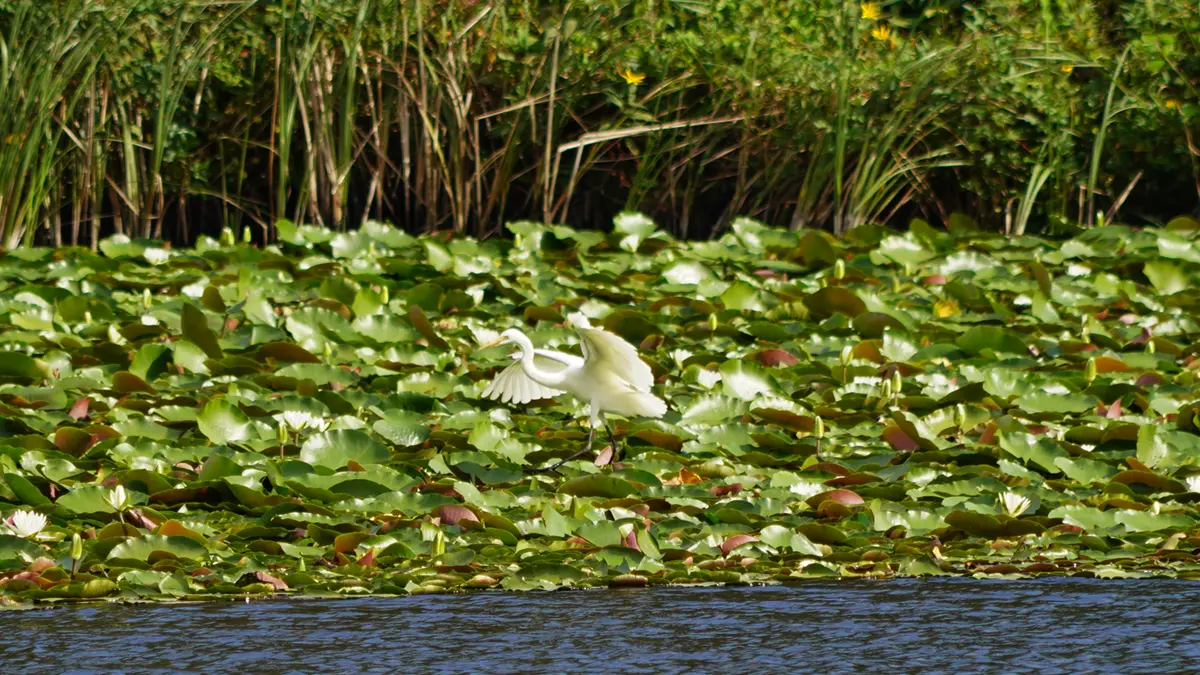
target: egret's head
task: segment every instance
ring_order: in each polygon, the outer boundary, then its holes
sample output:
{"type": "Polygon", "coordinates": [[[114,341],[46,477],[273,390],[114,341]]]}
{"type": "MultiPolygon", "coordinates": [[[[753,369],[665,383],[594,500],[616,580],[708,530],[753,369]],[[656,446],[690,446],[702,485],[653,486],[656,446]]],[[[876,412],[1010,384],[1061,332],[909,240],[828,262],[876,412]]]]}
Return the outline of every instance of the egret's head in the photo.
{"type": "Polygon", "coordinates": [[[514,336],[517,336],[521,334],[517,329],[507,329],[500,334],[499,338],[482,346],[481,349],[485,349],[504,344],[514,342],[514,336]]]}

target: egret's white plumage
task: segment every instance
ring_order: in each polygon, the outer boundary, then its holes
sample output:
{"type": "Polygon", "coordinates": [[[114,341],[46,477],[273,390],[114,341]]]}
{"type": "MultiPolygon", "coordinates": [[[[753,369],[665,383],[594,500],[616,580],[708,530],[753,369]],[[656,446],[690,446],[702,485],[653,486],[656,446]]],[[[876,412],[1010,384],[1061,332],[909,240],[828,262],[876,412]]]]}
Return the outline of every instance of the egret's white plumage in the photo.
{"type": "MultiPolygon", "coordinates": [[[[556,397],[564,393],[562,390],[550,388],[539,383],[525,373],[518,353],[512,356],[517,361],[503,370],[488,386],[482,394],[485,398],[498,399],[505,403],[524,404],[534,400],[556,397]]],[[[553,373],[565,369],[568,365],[538,353],[548,350],[535,350],[535,364],[544,371],[553,373]]],[[[562,355],[577,358],[567,354],[562,355]]]]}
{"type": "Polygon", "coordinates": [[[511,329],[502,332],[499,342],[512,341],[521,351],[513,357],[519,360],[501,372],[483,392],[484,397],[518,404],[568,393],[590,404],[590,432],[588,443],[583,452],[590,450],[596,427],[603,426],[607,429],[604,413],[659,418],[666,412],[666,403],[650,392],[654,381],[650,367],[641,360],[635,347],[617,335],[593,327],[582,314],[576,313],[567,318],[579,336],[583,357],[556,351],[534,348],[531,341],[519,330],[511,329]]]}

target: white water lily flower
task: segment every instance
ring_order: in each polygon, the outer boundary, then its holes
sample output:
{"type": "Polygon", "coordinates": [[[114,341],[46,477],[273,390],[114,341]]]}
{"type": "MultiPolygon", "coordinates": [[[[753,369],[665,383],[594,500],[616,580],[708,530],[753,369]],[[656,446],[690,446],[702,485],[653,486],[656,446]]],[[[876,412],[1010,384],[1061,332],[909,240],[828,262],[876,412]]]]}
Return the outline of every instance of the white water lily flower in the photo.
{"type": "Polygon", "coordinates": [[[697,371],[697,383],[708,389],[715,387],[721,381],[721,374],[717,371],[713,371],[705,369],[701,369],[697,371]]]}
{"type": "Polygon", "coordinates": [[[1027,497],[1011,492],[1006,492],[999,494],[999,500],[1005,514],[1016,517],[1028,510],[1031,505],[1031,500],[1027,497]]]}
{"type": "Polygon", "coordinates": [[[171,256],[170,252],[161,248],[147,248],[143,253],[143,257],[152,264],[157,265],[167,261],[171,256]]]}
{"type": "Polygon", "coordinates": [[[119,512],[124,510],[128,504],[128,494],[123,485],[117,485],[112,492],[105,496],[106,502],[119,512]]]}
{"type": "Polygon", "coordinates": [[[478,345],[484,345],[492,343],[500,339],[500,332],[489,328],[480,326],[471,328],[474,337],[478,345]]]}
{"type": "Polygon", "coordinates": [[[682,369],[685,361],[693,355],[693,352],[686,349],[680,349],[675,349],[671,351],[670,355],[676,366],[682,369]]]}
{"type": "Polygon", "coordinates": [[[23,538],[31,538],[41,532],[47,524],[47,520],[44,515],[36,512],[19,510],[2,523],[6,529],[15,536],[23,538]]]}
{"type": "Polygon", "coordinates": [[[319,431],[328,426],[328,421],[307,411],[292,410],[288,410],[281,413],[277,416],[288,428],[297,433],[306,428],[311,428],[319,431]]]}

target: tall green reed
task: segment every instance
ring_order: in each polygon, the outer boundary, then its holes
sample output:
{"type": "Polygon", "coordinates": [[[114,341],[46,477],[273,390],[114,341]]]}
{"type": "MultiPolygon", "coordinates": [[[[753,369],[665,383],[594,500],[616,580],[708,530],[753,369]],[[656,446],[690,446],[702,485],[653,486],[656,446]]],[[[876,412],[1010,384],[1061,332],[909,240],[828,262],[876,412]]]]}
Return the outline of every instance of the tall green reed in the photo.
{"type": "Polygon", "coordinates": [[[0,101],[4,101],[4,110],[0,117],[0,244],[9,249],[31,242],[58,187],[55,180],[57,164],[63,155],[64,119],[73,116],[86,87],[95,73],[97,53],[104,43],[104,23],[89,14],[89,4],[83,0],[69,0],[54,8],[46,8],[40,1],[15,2],[0,39],[0,101]]]}

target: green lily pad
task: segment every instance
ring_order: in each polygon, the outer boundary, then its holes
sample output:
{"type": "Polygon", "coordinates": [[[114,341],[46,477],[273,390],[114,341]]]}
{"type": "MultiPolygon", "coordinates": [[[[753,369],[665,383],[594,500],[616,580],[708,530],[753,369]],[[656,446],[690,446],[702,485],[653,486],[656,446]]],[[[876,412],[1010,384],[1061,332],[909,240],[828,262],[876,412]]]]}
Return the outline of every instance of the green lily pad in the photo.
{"type": "Polygon", "coordinates": [[[145,561],[149,560],[152,555],[165,553],[176,558],[203,559],[208,552],[205,546],[186,536],[143,535],[143,536],[128,539],[114,547],[108,554],[107,559],[125,559],[145,561]]]}
{"type": "Polygon", "coordinates": [[[184,338],[197,346],[212,359],[221,359],[224,355],[223,351],[219,345],[215,334],[210,328],[202,311],[189,304],[184,304],[181,313],[182,334],[184,338]]]}
{"type": "Polygon", "coordinates": [[[17,560],[27,564],[44,555],[45,551],[35,543],[26,539],[7,534],[0,534],[0,561],[17,560]]]}
{"type": "Polygon", "coordinates": [[[637,488],[627,481],[609,476],[597,474],[593,474],[572,479],[564,482],[557,491],[561,493],[582,497],[596,497],[617,498],[629,496],[638,492],[637,488]]]}
{"type": "Polygon", "coordinates": [[[344,467],[351,461],[364,465],[385,463],[390,456],[387,448],[364,432],[351,429],[329,430],[310,437],[303,445],[300,452],[301,460],[316,466],[321,466],[336,470],[344,467]]]}
{"type": "Polygon", "coordinates": [[[246,441],[250,438],[251,430],[250,420],[240,409],[223,398],[216,398],[209,401],[197,417],[197,423],[201,432],[212,442],[222,444],[246,441]]]}

